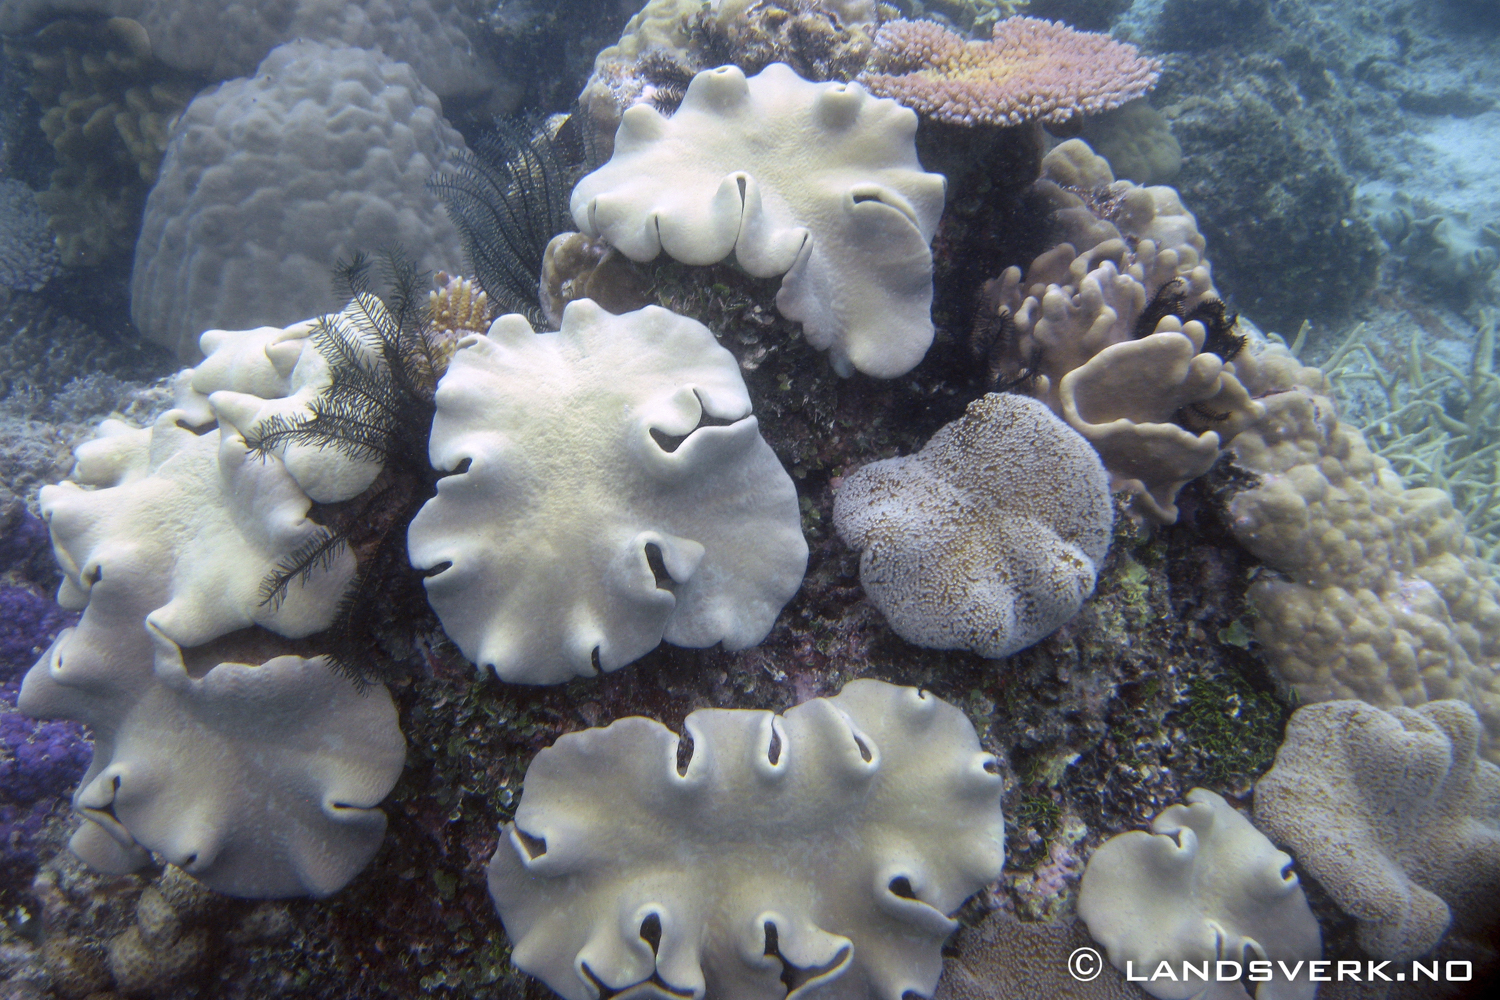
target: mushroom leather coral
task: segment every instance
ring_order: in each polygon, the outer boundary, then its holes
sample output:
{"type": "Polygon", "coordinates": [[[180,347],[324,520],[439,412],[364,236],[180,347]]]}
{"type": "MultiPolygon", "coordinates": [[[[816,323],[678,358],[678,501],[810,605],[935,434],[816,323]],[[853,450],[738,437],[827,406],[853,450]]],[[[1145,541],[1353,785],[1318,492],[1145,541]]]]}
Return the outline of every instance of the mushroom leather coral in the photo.
{"type": "Polygon", "coordinates": [[[932,259],[929,247],[944,205],[945,178],[922,171],[915,149],[916,115],[892,101],[873,98],[858,84],[808,83],[778,62],[749,79],[731,65],[694,76],[679,110],[669,119],[645,104],[625,111],[610,162],[582,179],[572,194],[572,211],[580,232],[603,238],[633,260],[649,261],[663,251],[686,264],[708,265],[732,256],[747,272],[758,277],[784,276],[776,302],[784,316],[802,323],[808,342],[829,352],[836,370],[896,378],[920,362],[931,343],[932,259]]]}
{"type": "MultiPolygon", "coordinates": [[[[1256,988],[1256,1000],[1312,1000],[1317,989],[1304,965],[1321,954],[1321,930],[1290,867],[1290,860],[1219,795],[1198,787],[1187,794],[1187,805],[1173,805],[1156,817],[1149,832],[1133,831],[1111,838],[1093,854],[1085,871],[1077,907],[1093,938],[1105,946],[1114,967],[1154,971],[1162,961],[1180,969],[1183,962],[1278,960],[1299,970],[1294,980],[1278,969],[1256,988]]],[[[1182,1000],[1221,993],[1204,993],[1204,983],[1155,977],[1143,988],[1160,1000],[1182,1000]]]]}
{"type": "Polygon", "coordinates": [[[1108,550],[1114,514],[1106,474],[1091,446],[1035,400],[1010,394],[991,394],[971,404],[964,417],[939,430],[917,455],[872,462],[846,478],[835,498],[834,523],[842,539],[861,551],[860,580],[868,596],[898,635],[922,647],[969,649],[985,657],[1002,658],[1039,641],[1074,616],[1094,587],[1097,567],[1108,550]]]}
{"type": "Polygon", "coordinates": [[[1434,701],[1414,709],[1396,708],[1387,712],[1357,700],[1341,700],[1303,707],[1292,715],[1274,766],[1255,786],[1255,821],[1296,853],[1297,860],[1359,924],[1358,943],[1380,959],[1405,960],[1431,951],[1450,926],[1470,933],[1496,923],[1494,901],[1500,890],[1500,768],[1477,757],[1483,733],[1472,707],[1454,700],[1434,701]]]}
{"type": "Polygon", "coordinates": [[[653,306],[616,318],[586,298],[567,305],[559,332],[536,334],[520,315],[503,316],[483,335],[462,339],[437,390],[430,450],[433,467],[448,473],[409,527],[411,563],[427,572],[427,594],[448,635],[470,659],[510,682],[554,684],[622,667],[665,640],[682,646],[740,649],[759,643],[801,582],[807,559],[795,486],[761,435],[735,358],[699,323],[653,306]]]}
{"type": "Polygon", "coordinates": [[[489,868],[489,888],[513,945],[513,961],[570,1000],[620,995],[755,1000],[810,996],[855,1000],[900,1000],[905,995],[931,996],[942,967],[941,943],[958,924],[949,917],[970,894],[998,876],[1004,859],[1000,780],[963,712],[925,692],[871,680],[857,680],[835,697],[804,702],[779,716],[767,711],[703,709],[686,717],[692,758],[681,768],[679,736],[641,716],[565,736],[532,760],[514,824],[507,824],[489,868]]]}
{"type": "Polygon", "coordinates": [[[278,461],[254,461],[239,438],[213,428],[199,435],[187,426],[188,410],[172,409],[148,431],[110,425],[105,437],[80,448],[78,482],[43,488],[41,502],[65,576],[58,601],[84,610],[78,627],[64,631],[24,680],[18,704],[27,715],[84,721],[95,732],[94,758],[73,801],[87,821],[71,841],[76,854],[107,872],[138,868],[153,850],[217,890],[243,896],[325,895],[339,888],[370,860],[384,835],[385,818],[375,807],[394,784],[405,758],[393,704],[383,688],[364,693],[303,645],[287,641],[326,628],[355,568],[347,552],[291,584],[280,603],[264,600],[263,581],[281,559],[319,529],[305,515],[310,503],[278,461]]]}

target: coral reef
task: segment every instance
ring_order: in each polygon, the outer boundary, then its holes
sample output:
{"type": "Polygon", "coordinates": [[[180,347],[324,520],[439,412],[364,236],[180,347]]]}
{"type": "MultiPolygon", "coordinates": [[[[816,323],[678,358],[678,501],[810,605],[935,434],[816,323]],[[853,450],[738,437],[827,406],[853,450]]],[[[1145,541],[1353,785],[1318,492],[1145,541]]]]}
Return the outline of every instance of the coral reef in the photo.
{"type": "Polygon", "coordinates": [[[971,42],[933,22],[896,20],[883,24],[876,37],[870,68],[858,78],[873,94],[894,99],[930,118],[956,124],[1016,125],[1030,120],[1059,124],[1078,116],[1112,109],[1143,96],[1153,87],[1161,69],[1158,61],[1140,57],[1134,46],[1099,35],[1076,31],[1061,23],[1026,17],[1013,17],[997,23],[988,42],[971,42]]]}
{"type": "MultiPolygon", "coordinates": [[[[1487,730],[1500,733],[1500,585],[1493,566],[1481,560],[1448,494],[1434,488],[1407,489],[1385,460],[1371,453],[1359,431],[1339,421],[1322,372],[1302,366],[1287,350],[1258,338],[1239,367],[1248,387],[1266,405],[1266,417],[1242,433],[1231,446],[1237,463],[1259,475],[1260,484],[1237,494],[1231,504],[1235,537],[1268,567],[1250,591],[1258,615],[1254,631],[1272,668],[1307,702],[1356,697],[1378,706],[1418,706],[1430,700],[1457,698],[1473,704],[1487,730]]],[[[1500,754],[1492,744],[1486,756],[1500,754]]]]}
{"type": "Polygon", "coordinates": [[[1274,766],[1256,785],[1255,822],[1295,852],[1298,861],[1359,923],[1359,945],[1380,959],[1406,959],[1428,953],[1447,931],[1471,933],[1495,926],[1494,898],[1500,887],[1500,769],[1477,756],[1483,733],[1472,707],[1447,700],[1385,712],[1361,701],[1343,700],[1303,707],[1293,714],[1274,766]]]}
{"type": "Polygon", "coordinates": [[[844,995],[897,1000],[911,992],[930,996],[941,969],[940,945],[955,926],[948,914],[999,873],[1004,853],[999,774],[961,710],[917,689],[862,679],[783,713],[705,708],[686,717],[683,739],[654,720],[634,717],[565,737],[537,755],[527,772],[525,793],[489,867],[489,886],[514,947],[514,961],[570,1000],[624,992],[644,984],[668,995],[773,998],[831,983],[844,995]]]}
{"type": "Polygon", "coordinates": [[[1354,324],[1342,343],[1320,364],[1346,414],[1359,387],[1373,382],[1380,394],[1359,393],[1361,431],[1370,447],[1388,462],[1405,483],[1447,491],[1486,560],[1493,562],[1500,551],[1500,485],[1496,478],[1497,468],[1491,461],[1500,425],[1500,382],[1493,369],[1497,316],[1483,309],[1467,369],[1461,368],[1422,347],[1422,332],[1413,332],[1404,357],[1394,362],[1377,354],[1366,323],[1354,324]]]}
{"type": "MultiPolygon", "coordinates": [[[[230,424],[215,428],[214,413],[183,388],[183,407],[166,411],[149,431],[106,420],[98,439],[79,448],[74,481],[42,489],[41,502],[64,573],[59,602],[84,613],[77,627],[63,632],[22,684],[17,707],[32,717],[77,719],[91,725],[96,741],[94,758],[73,801],[88,820],[72,838],[74,851],[105,871],[125,871],[147,863],[146,849],[156,850],[207,884],[232,894],[258,896],[332,892],[363,867],[380,843],[385,817],[374,809],[400,772],[404,747],[389,697],[336,674],[302,639],[329,626],[355,570],[353,555],[337,551],[268,594],[264,581],[324,530],[305,517],[311,502],[280,460],[256,459],[230,424]]],[[[262,365],[211,363],[201,375],[245,387],[264,384],[277,358],[263,347],[262,365]]],[[[265,336],[252,330],[249,340],[264,346],[265,336]]]]}
{"type": "Polygon", "coordinates": [[[932,340],[930,243],[942,210],[945,186],[943,176],[922,172],[915,149],[916,116],[893,102],[871,98],[859,85],[804,82],[783,64],[773,64],[749,80],[732,65],[696,75],[678,111],[669,119],[641,104],[626,111],[611,161],[579,182],[572,195],[573,217],[582,233],[605,239],[632,260],[649,261],[662,252],[688,264],[706,265],[731,257],[754,277],[784,276],[776,304],[783,314],[801,323],[810,344],[829,351],[835,370],[889,378],[904,374],[920,362],[932,340]]]}
{"type": "Polygon", "coordinates": [[[1097,448],[1110,474],[1112,489],[1131,492],[1138,515],[1163,524],[1178,517],[1174,497],[1186,482],[1209,471],[1224,445],[1264,412],[1260,403],[1250,398],[1229,364],[1243,342],[1214,292],[1196,223],[1170,187],[1141,187],[1114,179],[1108,164],[1080,140],[1068,140],[1046,155],[1036,188],[1052,203],[1053,229],[1066,240],[1035,259],[1024,273],[1015,266],[987,285],[970,346],[986,360],[998,387],[1013,387],[1042,399],[1097,448]]]}
{"type": "MultiPolygon", "coordinates": [[[[1207,962],[1263,960],[1291,962],[1298,971],[1289,976],[1282,965],[1256,993],[1261,999],[1311,1000],[1318,989],[1302,963],[1322,956],[1320,928],[1290,867],[1290,860],[1219,795],[1197,787],[1186,795],[1187,805],[1174,805],[1152,820],[1151,833],[1133,831],[1112,838],[1095,851],[1085,870],[1077,908],[1095,940],[1104,945],[1115,968],[1155,969],[1164,961],[1179,969],[1188,962],[1202,968],[1207,981],[1207,962]]],[[[1161,1000],[1190,1000],[1204,991],[1184,975],[1184,980],[1153,980],[1144,989],[1161,1000]]]]}
{"type": "Polygon", "coordinates": [[[60,262],[67,267],[99,266],[131,254],[147,192],[156,181],[168,138],[168,122],[183,109],[201,83],[174,71],[153,57],[150,42],[139,23],[120,16],[97,22],[67,19],[54,21],[32,35],[6,42],[10,58],[26,57],[33,73],[29,93],[45,109],[40,124],[57,158],[48,189],[37,194],[37,204],[46,212],[60,262]]]}
{"type": "Polygon", "coordinates": [[[1015,395],[991,394],[970,405],[964,417],[940,430],[916,455],[868,464],[845,478],[836,495],[833,520],[841,537],[860,552],[860,583],[897,634],[921,647],[968,650],[988,658],[1003,658],[1042,639],[1075,615],[1094,587],[1097,569],[1108,550],[1113,518],[1107,478],[1095,452],[1039,402],[1015,395]],[[1055,488],[1059,478],[1070,485],[1064,492],[1055,488]]]}
{"type": "Polygon", "coordinates": [[[39,291],[56,273],[60,265],[53,238],[48,229],[47,217],[36,204],[34,193],[24,183],[8,178],[0,178],[0,295],[6,295],[5,289],[39,291]]]}
{"type": "Polygon", "coordinates": [[[644,101],[669,114],[677,108],[693,75],[720,65],[735,65],[747,75],[755,75],[773,62],[785,62],[803,79],[815,82],[849,80],[863,68],[881,15],[874,0],[717,0],[711,5],[698,0],[650,0],[626,25],[617,44],[603,48],[595,59],[594,70],[578,101],[607,143],[628,107],[644,101]]]}
{"type": "Polygon", "coordinates": [[[351,257],[360,250],[401,244],[412,248],[422,268],[456,270],[461,254],[457,233],[425,184],[432,172],[461,153],[464,140],[443,120],[437,99],[406,66],[376,52],[293,41],[273,50],[251,78],[230,81],[195,97],[173,129],[169,152],[147,202],[131,280],[131,314],[145,336],[191,362],[198,360],[197,337],[207,328],[282,325],[341,307],[326,277],[330,262],[351,257]]]}
{"type": "Polygon", "coordinates": [[[510,315],[460,345],[437,391],[431,442],[432,463],[445,474],[409,529],[410,553],[446,633],[471,660],[508,681],[548,685],[621,668],[660,643],[740,649],[759,643],[802,580],[806,557],[794,485],[760,433],[735,362],[702,325],[652,306],[616,319],[586,299],[567,306],[559,333],[537,335],[520,316],[510,315]]]}

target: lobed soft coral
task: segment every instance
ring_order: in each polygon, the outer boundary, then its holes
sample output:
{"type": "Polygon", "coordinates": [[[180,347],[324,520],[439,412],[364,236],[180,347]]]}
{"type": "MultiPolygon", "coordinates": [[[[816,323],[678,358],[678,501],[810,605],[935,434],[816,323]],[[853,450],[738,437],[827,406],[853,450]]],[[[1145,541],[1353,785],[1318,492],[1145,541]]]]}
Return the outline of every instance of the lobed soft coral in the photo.
{"type": "Polygon", "coordinates": [[[546,685],[620,668],[665,641],[691,647],[745,648],[760,641],[801,582],[807,556],[794,485],[758,430],[736,362],[703,325],[653,306],[615,318],[587,299],[567,305],[560,332],[538,334],[517,314],[500,318],[485,335],[462,340],[438,389],[430,446],[432,464],[445,475],[408,530],[411,562],[426,573],[426,592],[448,635],[470,659],[508,681],[546,685]]]}
{"type": "Polygon", "coordinates": [[[809,83],[778,62],[749,79],[731,65],[695,76],[679,109],[670,119],[641,104],[624,113],[612,160],[580,181],[572,196],[572,213],[581,233],[606,240],[632,260],[649,261],[663,252],[687,264],[708,265],[730,257],[754,277],[783,276],[776,303],[782,314],[801,323],[809,343],[826,350],[840,375],[857,370],[881,378],[899,377],[919,363],[933,341],[931,246],[947,187],[943,176],[922,171],[915,149],[916,116],[894,102],[872,98],[857,84],[809,83]]]}
{"type": "Polygon", "coordinates": [[[1097,448],[1110,474],[1112,488],[1132,493],[1136,514],[1160,524],[1177,519],[1175,497],[1184,484],[1208,471],[1226,444],[1264,412],[1239,381],[1232,362],[1244,343],[1215,293],[1195,222],[1170,187],[1143,187],[1115,180],[1108,164],[1080,140],[1068,140],[1046,155],[1036,189],[1051,202],[1054,229],[1065,241],[1035,259],[1024,273],[1014,266],[988,285],[973,347],[986,356],[997,385],[1017,388],[1043,400],[1097,448]]]}
{"type": "Polygon", "coordinates": [[[682,739],[654,720],[634,717],[563,737],[532,760],[514,823],[506,826],[489,868],[489,888],[513,945],[513,961],[570,1000],[622,995],[768,1000],[812,994],[889,1000],[931,995],[942,967],[941,944],[958,924],[950,918],[965,898],[999,875],[1004,854],[999,775],[963,712],[930,694],[873,680],[856,680],[832,698],[810,700],[779,715],[764,711],[704,709],[687,716],[682,739]]]}

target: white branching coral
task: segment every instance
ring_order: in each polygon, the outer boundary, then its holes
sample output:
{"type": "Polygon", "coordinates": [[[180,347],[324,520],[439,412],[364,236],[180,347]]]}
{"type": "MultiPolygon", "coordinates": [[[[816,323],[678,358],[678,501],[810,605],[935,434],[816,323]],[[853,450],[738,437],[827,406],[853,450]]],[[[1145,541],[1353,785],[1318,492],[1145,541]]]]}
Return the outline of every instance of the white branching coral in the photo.
{"type": "Polygon", "coordinates": [[[149,430],[107,424],[104,436],[80,448],[77,480],[42,489],[41,503],[65,577],[58,601],[84,612],[78,627],[64,631],[25,679],[18,707],[32,716],[83,720],[95,733],[94,759],[73,801],[87,821],[72,841],[77,854],[108,871],[127,871],[147,863],[153,850],[218,891],[245,896],[325,895],[338,889],[371,859],[382,838],[386,819],[375,807],[393,786],[405,759],[394,706],[383,687],[367,691],[334,671],[306,637],[328,626],[354,573],[354,558],[345,550],[288,582],[277,600],[268,599],[264,582],[321,528],[306,517],[311,502],[279,461],[254,459],[239,436],[196,423],[190,409],[169,409],[149,430]]]}
{"type": "Polygon", "coordinates": [[[801,322],[808,341],[829,354],[841,375],[856,369],[877,377],[897,377],[921,362],[931,342],[932,257],[929,247],[945,202],[944,177],[923,172],[915,151],[916,115],[893,101],[871,97],[857,84],[809,83],[778,62],[748,80],[732,65],[695,76],[678,111],[669,119],[646,104],[625,111],[610,162],[579,182],[572,195],[572,214],[581,232],[603,238],[633,260],[650,261],[662,251],[687,264],[706,265],[731,257],[756,277],[784,276],[776,304],[786,317],[801,322]]]}
{"type": "Polygon", "coordinates": [[[485,335],[462,339],[438,390],[430,448],[433,467],[449,473],[409,527],[411,563],[428,573],[427,594],[448,635],[471,660],[511,682],[557,683],[622,667],[665,641],[688,647],[746,648],[764,639],[781,607],[800,585],[807,558],[795,488],[760,432],[736,361],[701,324],[653,306],[615,318],[586,298],[567,305],[559,332],[536,334],[519,314],[500,318],[485,335]]]}
{"type": "Polygon", "coordinates": [[[1255,821],[1296,853],[1298,861],[1359,924],[1358,941],[1370,954],[1395,961],[1413,958],[1434,948],[1450,926],[1471,933],[1495,924],[1494,900],[1500,889],[1500,768],[1477,757],[1482,731],[1473,709],[1459,700],[1434,701],[1414,709],[1395,708],[1387,712],[1360,701],[1343,700],[1302,707],[1292,717],[1274,766],[1255,786],[1255,821]]]}
{"type": "Polygon", "coordinates": [[[1179,1000],[1220,994],[1211,992],[1214,963],[1270,960],[1298,970],[1293,980],[1278,966],[1256,990],[1256,1000],[1311,1000],[1317,990],[1304,965],[1321,954],[1321,930],[1290,867],[1292,862],[1219,795],[1198,787],[1187,794],[1187,805],[1172,805],[1153,820],[1151,832],[1133,831],[1111,838],[1093,854],[1085,871],[1077,907],[1093,938],[1105,946],[1111,963],[1123,970],[1129,960],[1139,976],[1152,976],[1165,963],[1169,973],[1153,977],[1144,989],[1161,1000],[1179,1000]],[[1201,982],[1188,977],[1183,962],[1202,970],[1201,982]]]}
{"type": "Polygon", "coordinates": [[[835,498],[834,521],[841,538],[861,551],[860,580],[868,596],[898,635],[924,648],[967,648],[985,657],[1001,658],[1036,643],[1074,616],[1094,587],[1098,565],[1108,550],[1114,516],[1107,476],[1093,448],[1034,399],[1007,394],[991,394],[971,404],[964,417],[940,430],[917,455],[872,462],[846,478],[835,498]]]}
{"type": "Polygon", "coordinates": [[[636,716],[561,738],[532,761],[514,824],[508,824],[489,869],[489,888],[513,944],[513,961],[570,1000],[622,995],[764,1000],[809,996],[898,1000],[909,992],[930,997],[941,970],[941,943],[957,925],[949,917],[969,895],[999,875],[1003,859],[1001,780],[961,710],[917,689],[859,679],[834,698],[809,700],[780,716],[764,711],[708,709],[686,717],[690,757],[681,767],[682,740],[660,723],[636,716]]]}

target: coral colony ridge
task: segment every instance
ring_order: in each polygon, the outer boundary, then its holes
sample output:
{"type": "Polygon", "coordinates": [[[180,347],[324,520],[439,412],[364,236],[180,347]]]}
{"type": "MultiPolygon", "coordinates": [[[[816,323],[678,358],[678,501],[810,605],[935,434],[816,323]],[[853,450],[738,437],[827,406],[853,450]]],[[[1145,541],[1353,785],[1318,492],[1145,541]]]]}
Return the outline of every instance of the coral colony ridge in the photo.
{"type": "Polygon", "coordinates": [[[1375,147],[1440,114],[1500,140],[1500,22],[1483,4],[1243,0],[308,0],[0,0],[0,368],[0,999],[451,997],[590,1000],[1461,997],[1500,969],[1500,644],[1493,308],[1500,238],[1474,183],[1468,208],[1393,186],[1438,162],[1431,143],[1377,175],[1375,147]]]}

